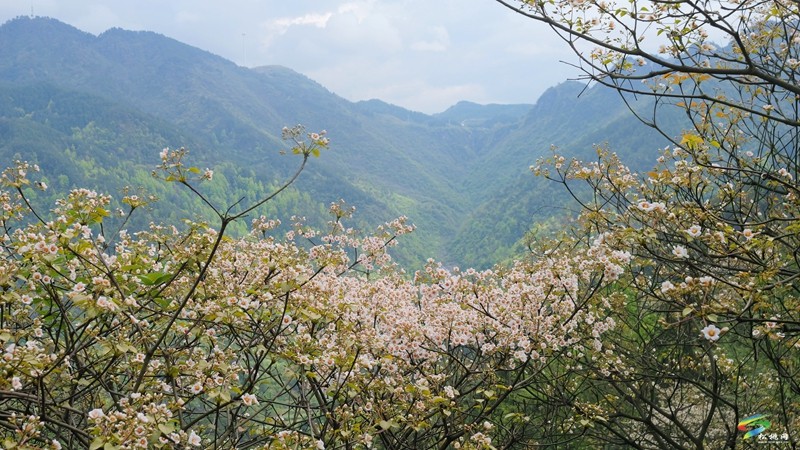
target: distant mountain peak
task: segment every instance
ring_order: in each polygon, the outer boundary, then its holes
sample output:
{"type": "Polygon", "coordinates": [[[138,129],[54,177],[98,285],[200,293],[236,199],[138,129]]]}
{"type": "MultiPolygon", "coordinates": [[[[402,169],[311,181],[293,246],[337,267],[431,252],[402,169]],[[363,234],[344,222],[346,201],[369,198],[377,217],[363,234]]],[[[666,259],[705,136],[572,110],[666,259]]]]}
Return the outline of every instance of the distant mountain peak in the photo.
{"type": "Polygon", "coordinates": [[[499,124],[507,124],[519,122],[529,113],[533,106],[528,104],[480,104],[469,101],[460,101],[443,112],[434,115],[434,117],[451,122],[458,123],[464,126],[493,126],[499,124]]]}

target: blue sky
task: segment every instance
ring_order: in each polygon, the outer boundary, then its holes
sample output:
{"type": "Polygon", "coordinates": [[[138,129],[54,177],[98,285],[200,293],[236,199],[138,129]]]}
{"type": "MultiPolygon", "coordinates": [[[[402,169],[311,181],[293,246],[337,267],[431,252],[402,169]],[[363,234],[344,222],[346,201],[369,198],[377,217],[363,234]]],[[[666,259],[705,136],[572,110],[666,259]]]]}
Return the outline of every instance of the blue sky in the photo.
{"type": "Polygon", "coordinates": [[[22,14],[53,17],[95,35],[113,27],[153,31],[214,53],[248,67],[276,64],[286,66],[304,74],[341,96],[353,101],[377,98],[409,109],[430,113],[440,112],[462,99],[482,103],[533,103],[545,89],[576,75],[576,71],[559,60],[575,61],[569,49],[544,26],[519,16],[492,0],[168,0],[67,0],[16,0],[0,2],[0,23],[22,14]]]}

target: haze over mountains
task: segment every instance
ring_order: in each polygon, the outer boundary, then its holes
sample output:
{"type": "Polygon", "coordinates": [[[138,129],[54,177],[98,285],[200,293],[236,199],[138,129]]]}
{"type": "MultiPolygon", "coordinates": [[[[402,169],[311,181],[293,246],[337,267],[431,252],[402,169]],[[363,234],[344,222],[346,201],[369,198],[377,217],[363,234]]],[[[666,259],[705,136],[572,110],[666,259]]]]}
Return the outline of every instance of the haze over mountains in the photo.
{"type": "Polygon", "coordinates": [[[217,56],[154,33],[112,29],[96,37],[53,19],[22,17],[0,25],[0,159],[5,167],[16,157],[40,163],[54,191],[62,193],[71,187],[92,186],[115,195],[123,185],[144,186],[164,198],[155,215],[190,215],[197,212],[190,196],[154,183],[149,175],[163,147],[189,147],[194,165],[214,168],[219,177],[208,185],[210,197],[221,204],[232,204],[241,197],[254,198],[287,176],[298,161],[281,153],[280,128],[302,123],[309,131],[328,130],[332,148],[311,164],[293,190],[264,211],[287,221],[291,215],[307,216],[311,222],[321,223],[326,205],[341,198],[358,208],[357,217],[364,223],[376,224],[403,214],[419,227],[412,237],[404,238],[397,253],[400,260],[413,266],[431,256],[453,265],[486,267],[507,258],[533,222],[559,214],[566,200],[558,186],[534,177],[527,168],[556,145],[570,153],[586,157],[593,154],[593,144],[607,143],[635,167],[650,167],[662,139],[635,120],[613,91],[569,81],[550,89],[533,105],[479,105],[463,101],[438,114],[426,115],[375,100],[354,103],[341,98],[307,77],[281,66],[244,68],[217,56]]]}

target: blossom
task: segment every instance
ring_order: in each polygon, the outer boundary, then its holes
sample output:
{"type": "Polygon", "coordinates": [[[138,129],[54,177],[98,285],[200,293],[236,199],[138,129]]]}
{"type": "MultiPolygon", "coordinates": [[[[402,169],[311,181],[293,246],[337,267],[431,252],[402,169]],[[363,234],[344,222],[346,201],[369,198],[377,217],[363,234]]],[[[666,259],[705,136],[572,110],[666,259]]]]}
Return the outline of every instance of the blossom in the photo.
{"type": "Polygon", "coordinates": [[[109,311],[113,311],[117,309],[116,304],[107,297],[105,296],[99,296],[96,302],[97,306],[100,308],[105,309],[109,311]]]}
{"type": "Polygon", "coordinates": [[[192,393],[196,395],[197,394],[201,393],[203,390],[203,385],[201,382],[197,382],[191,386],[190,389],[192,393]]]}
{"type": "Polygon", "coordinates": [[[241,398],[243,404],[247,406],[250,406],[259,404],[259,402],[257,398],[254,394],[246,393],[248,394],[243,394],[241,398]]]}
{"type": "Polygon", "coordinates": [[[91,419],[96,420],[105,417],[105,415],[102,409],[101,408],[97,408],[92,410],[88,413],[88,417],[91,419]]]}
{"type": "Polygon", "coordinates": [[[680,245],[675,245],[672,251],[673,255],[679,258],[687,258],[689,257],[687,249],[684,246],[680,245]]]}
{"type": "Polygon", "coordinates": [[[200,446],[201,444],[201,440],[200,436],[196,434],[194,430],[192,430],[189,435],[188,438],[188,443],[192,446],[200,446]]]}
{"type": "Polygon", "coordinates": [[[714,278],[710,276],[703,276],[698,279],[701,285],[705,286],[709,286],[714,283],[714,278]]]}
{"type": "Polygon", "coordinates": [[[15,376],[16,377],[12,377],[12,389],[15,390],[21,390],[23,386],[20,380],[20,378],[15,376]]]}
{"type": "Polygon", "coordinates": [[[449,385],[448,385],[443,388],[444,393],[447,397],[451,399],[455,398],[459,393],[456,389],[449,385]]]}
{"type": "Polygon", "coordinates": [[[671,290],[675,288],[674,284],[668,280],[665,281],[661,283],[661,291],[662,293],[666,293],[671,290]]]}
{"type": "Polygon", "coordinates": [[[695,224],[691,226],[686,230],[685,230],[688,235],[692,237],[697,237],[701,235],[702,231],[702,227],[696,224],[695,224]]]}
{"type": "Polygon", "coordinates": [[[213,179],[213,170],[206,168],[203,174],[203,178],[210,181],[213,179]]]}
{"type": "Polygon", "coordinates": [[[703,337],[708,340],[713,342],[719,340],[721,330],[716,326],[712,324],[709,324],[701,330],[703,337]]]}
{"type": "Polygon", "coordinates": [[[746,228],[741,232],[745,239],[749,240],[752,239],[755,235],[759,234],[748,228],[746,228]]]}

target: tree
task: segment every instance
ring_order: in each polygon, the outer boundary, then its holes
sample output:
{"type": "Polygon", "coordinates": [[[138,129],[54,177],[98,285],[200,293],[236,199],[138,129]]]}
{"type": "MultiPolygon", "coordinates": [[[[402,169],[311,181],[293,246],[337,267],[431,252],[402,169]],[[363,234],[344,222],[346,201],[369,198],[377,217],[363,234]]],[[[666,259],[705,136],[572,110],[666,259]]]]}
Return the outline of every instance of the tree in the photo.
{"type": "MultiPolygon", "coordinates": [[[[602,240],[550,252],[546,258],[488,271],[447,269],[432,261],[412,278],[394,266],[386,250],[414,228],[401,217],[364,236],[345,225],[353,210],[340,203],[331,204],[332,219],[327,230],[313,230],[298,219],[284,236],[275,235],[278,219],[255,217],[249,234],[235,239],[225,231],[274,197],[298,176],[308,160],[329,144],[324,136],[295,127],[283,132],[302,161],[295,175],[274,193],[249,205],[217,206],[205,193],[214,171],[186,166],[187,150],[163,150],[156,176],[192,191],[216,216],[218,223],[151,224],[148,230],[134,234],[109,226],[111,197],[84,188],[71,191],[48,213],[35,210],[29,200],[32,189],[47,189],[33,164],[21,162],[1,173],[0,203],[0,442],[7,449],[280,448],[492,449],[527,445],[531,438],[528,415],[517,401],[563,353],[597,354],[599,339],[613,327],[607,295],[631,255],[611,250],[602,240]]],[[[150,198],[139,192],[123,197],[129,214],[141,212],[150,198]]]]}
{"type": "Polygon", "coordinates": [[[690,108],[693,101],[708,107],[731,108],[789,125],[799,124],[794,109],[800,90],[797,81],[797,70],[800,65],[800,34],[797,30],[799,7],[794,1],[741,1],[732,3],[717,1],[646,1],[614,2],[596,0],[556,1],[532,0],[516,1],[496,0],[502,4],[522,15],[546,24],[572,48],[578,58],[578,65],[588,80],[600,83],[623,92],[656,97],[661,102],[675,101],[690,108]]]}
{"type": "Polygon", "coordinates": [[[580,162],[558,155],[533,167],[535,172],[564,184],[584,207],[574,239],[602,239],[612,247],[632,253],[621,292],[625,297],[613,314],[617,327],[602,340],[608,358],[567,361],[550,375],[551,389],[533,388],[531,408],[556,407],[567,420],[548,437],[550,443],[574,440],[593,445],[608,443],[638,448],[735,448],[743,439],[774,439],[797,446],[800,414],[799,292],[800,206],[798,202],[798,113],[800,109],[798,3],[790,1],[697,2],[497,1],[523,15],[548,25],[572,47],[587,80],[615,88],[640,119],[661,131],[673,144],[663,150],[654,171],[639,175],[631,172],[611,151],[600,148],[597,162],[580,162]],[[675,130],[658,119],[675,108],[685,114],[684,130],[675,130]],[[755,429],[745,418],[767,413],[771,429],[745,433],[736,428],[755,429]],[[640,95],[654,99],[651,113],[646,113],[632,101],[640,95]],[[576,182],[584,182],[589,194],[574,189],[576,182]]]}

